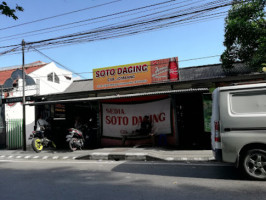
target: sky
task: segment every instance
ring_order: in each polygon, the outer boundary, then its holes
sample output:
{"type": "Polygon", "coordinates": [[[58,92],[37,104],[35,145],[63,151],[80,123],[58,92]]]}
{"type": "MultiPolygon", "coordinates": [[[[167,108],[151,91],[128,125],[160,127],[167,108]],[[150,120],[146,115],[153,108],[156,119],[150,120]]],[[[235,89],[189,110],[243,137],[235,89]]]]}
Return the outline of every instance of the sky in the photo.
{"type": "MultiPolygon", "coordinates": [[[[25,64],[37,61],[41,61],[49,63],[53,60],[74,72],[81,74],[82,78],[92,78],[92,70],[96,68],[100,68],[141,62],[174,57],[179,57],[179,67],[189,67],[219,63],[220,56],[225,49],[223,45],[224,35],[224,26],[226,13],[230,7],[228,6],[218,10],[217,12],[224,12],[223,16],[213,19],[206,18],[206,20],[188,24],[177,24],[173,26],[146,32],[142,32],[143,27],[138,28],[139,33],[116,38],[101,40],[97,40],[64,46],[51,48],[46,48],[43,46],[37,49],[44,54],[42,54],[33,49],[26,48],[25,53],[25,64]],[[188,59],[203,58],[190,61],[188,59]]],[[[163,17],[163,10],[169,10],[169,12],[180,13],[183,9],[187,12],[193,7],[195,8],[203,4],[210,5],[211,0],[178,0],[165,3],[168,0],[69,0],[5,0],[10,7],[14,7],[17,4],[24,8],[24,12],[15,12],[19,19],[14,20],[3,15],[0,15],[0,53],[5,50],[1,47],[20,44],[23,38],[26,43],[53,38],[84,31],[90,31],[97,28],[111,24],[122,24],[127,23],[130,19],[158,12],[154,17],[159,16],[163,17]],[[64,30],[50,29],[52,27],[84,20],[92,19],[97,18],[99,20],[90,20],[85,23],[81,23],[72,25],[76,27],[64,26],[64,30]],[[158,3],[162,4],[133,12],[126,12],[122,15],[113,15],[114,13],[118,13],[158,3]],[[48,19],[32,23],[34,21],[45,18],[50,18],[48,19]],[[111,17],[100,18],[107,15],[112,15],[111,17]],[[60,17],[53,17],[57,15],[61,15],[60,17]],[[71,14],[61,14],[72,12],[71,14]],[[23,32],[28,34],[21,35],[23,32]],[[41,29],[45,31],[38,31],[41,29]]],[[[10,53],[0,56],[0,68],[22,64],[22,53],[10,53]]],[[[143,17],[138,20],[144,20],[147,18],[143,17]]]]}

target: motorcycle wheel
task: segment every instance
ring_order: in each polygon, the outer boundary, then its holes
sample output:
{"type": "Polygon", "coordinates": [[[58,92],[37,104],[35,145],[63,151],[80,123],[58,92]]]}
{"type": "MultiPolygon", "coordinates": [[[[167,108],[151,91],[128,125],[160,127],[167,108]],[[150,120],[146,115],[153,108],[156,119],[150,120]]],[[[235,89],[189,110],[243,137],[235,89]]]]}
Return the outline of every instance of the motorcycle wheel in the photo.
{"type": "Polygon", "coordinates": [[[38,138],[33,138],[32,143],[32,147],[33,149],[36,153],[40,153],[42,151],[43,147],[43,145],[40,139],[38,138]]]}
{"type": "Polygon", "coordinates": [[[71,140],[69,142],[69,147],[71,151],[76,151],[77,149],[76,145],[74,144],[76,143],[78,139],[76,138],[71,138],[71,140]]]}

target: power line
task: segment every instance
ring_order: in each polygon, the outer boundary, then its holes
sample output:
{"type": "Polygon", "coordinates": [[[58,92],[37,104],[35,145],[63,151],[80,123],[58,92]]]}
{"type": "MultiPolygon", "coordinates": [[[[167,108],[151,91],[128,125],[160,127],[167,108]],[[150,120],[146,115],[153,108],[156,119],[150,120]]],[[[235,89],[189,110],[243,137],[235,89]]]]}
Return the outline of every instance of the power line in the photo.
{"type": "MultiPolygon", "coordinates": [[[[113,31],[110,34],[107,30],[107,32],[102,34],[100,38],[99,34],[98,37],[93,36],[94,33],[91,34],[90,39],[89,39],[87,34],[86,41],[76,41],[76,43],[98,41],[96,40],[110,39],[129,35],[136,34],[140,32],[144,32],[163,28],[165,29],[170,27],[173,26],[177,25],[181,26],[188,25],[200,22],[202,22],[225,16],[225,12],[219,12],[221,13],[217,13],[208,15],[203,15],[199,18],[191,17],[184,19],[164,24],[165,25],[158,25],[151,27],[148,29],[147,27],[138,32],[136,31],[132,33],[128,32],[133,30],[127,30],[127,32],[119,30],[113,31]],[[112,34],[114,35],[109,35],[112,34]]],[[[16,52],[8,55],[10,55],[20,53],[19,45],[14,45],[2,47],[0,47],[1,48],[11,47],[18,46],[16,52]]],[[[46,49],[55,48],[50,46],[44,45],[40,45],[39,48],[44,49],[46,49]]],[[[58,44],[57,46],[59,47],[67,45],[71,45],[71,43],[65,42],[67,43],[58,44]]],[[[7,53],[9,52],[13,52],[11,51],[7,51],[7,53]]]]}
{"type": "Polygon", "coordinates": [[[183,60],[177,61],[180,62],[184,62],[196,60],[205,59],[216,57],[220,57],[222,55],[215,55],[211,56],[208,56],[195,58],[183,60]]]}
{"type": "Polygon", "coordinates": [[[62,37],[51,38],[43,40],[33,42],[29,42],[30,45],[38,44],[42,43],[53,42],[53,43],[47,43],[50,45],[54,43],[55,44],[58,44],[58,42],[64,42],[68,40],[66,39],[73,39],[77,37],[81,37],[85,36],[89,34],[96,33],[113,30],[124,29],[141,25],[146,25],[148,24],[161,22],[172,19],[198,13],[206,11],[208,11],[223,7],[230,5],[232,4],[225,4],[223,5],[222,5],[211,7],[204,9],[186,13],[160,18],[155,19],[141,22],[128,24],[118,26],[105,29],[101,30],[92,31],[86,32],[76,33],[68,35],[60,36],[62,37]]]}
{"type": "MultiPolygon", "coordinates": [[[[144,28],[140,31],[136,31],[132,32],[132,30],[118,31],[120,30],[115,31],[111,31],[113,32],[111,33],[108,32],[96,37],[97,36],[91,36],[80,38],[80,41],[75,40],[77,41],[75,43],[71,43],[70,39],[68,42],[57,44],[57,47],[60,47],[72,45],[80,43],[97,41],[102,40],[115,38],[132,35],[149,31],[153,31],[158,30],[164,28],[164,29],[169,28],[171,28],[173,26],[179,25],[179,27],[196,23],[201,22],[207,21],[223,17],[225,13],[225,12],[221,13],[220,13],[213,16],[201,16],[203,17],[199,19],[195,18],[189,18],[185,20],[181,20],[165,24],[163,26],[159,25],[154,26],[149,28],[144,28]]],[[[55,48],[52,46],[48,46],[49,44],[45,45],[40,45],[39,48],[44,49],[48,49],[55,48]]],[[[18,53],[13,53],[16,54],[18,53]]]]}
{"type": "Polygon", "coordinates": [[[12,52],[16,51],[18,47],[14,48],[13,48],[6,51],[0,53],[0,56],[7,54],[11,52],[12,52]]]}
{"type": "MultiPolygon", "coordinates": [[[[89,42],[99,40],[108,39],[126,36],[154,30],[159,29],[166,28],[171,26],[199,21],[198,19],[207,20],[209,16],[209,18],[213,18],[221,15],[220,13],[206,14],[206,13],[231,5],[231,1],[226,2],[222,1],[214,1],[211,5],[207,4],[201,5],[200,9],[196,8],[195,6],[190,9],[183,10],[180,15],[167,15],[167,16],[148,19],[125,24],[121,24],[110,26],[103,26],[103,28],[98,28],[85,32],[80,32],[49,39],[33,42],[27,43],[32,46],[43,49],[57,47],[85,42],[89,42]],[[202,15],[203,12],[206,15],[202,15]]],[[[0,47],[3,48],[18,47],[18,45],[9,45],[11,46],[0,47]]]]}
{"type": "Polygon", "coordinates": [[[114,1],[102,4],[96,5],[97,6],[92,6],[90,7],[77,10],[61,14],[57,15],[44,18],[36,20],[29,22],[24,23],[16,25],[3,28],[0,29],[0,31],[3,30],[9,29],[12,28],[21,26],[30,24],[43,21],[50,19],[51,19],[67,15],[79,12],[86,10],[87,10],[103,6],[115,3],[123,0],[114,0],[114,1]]]}
{"type": "Polygon", "coordinates": [[[62,64],[56,61],[45,54],[33,47],[29,47],[32,48],[40,54],[49,59],[55,63],[68,70],[72,72],[72,73],[82,77],[82,78],[86,78],[78,74],[69,68],[62,64]]]}
{"type": "MultiPolygon", "coordinates": [[[[151,7],[156,6],[167,3],[172,2],[172,0],[171,1],[167,1],[160,3],[142,7],[125,11],[112,14],[94,18],[89,18],[89,19],[71,23],[61,25],[57,26],[50,27],[32,31],[19,34],[11,35],[3,37],[0,38],[1,39],[5,39],[4,42],[8,38],[14,39],[14,36],[16,40],[18,36],[21,36],[27,34],[31,34],[28,36],[38,35],[40,34],[36,34],[36,32],[45,31],[44,33],[39,33],[42,34],[52,32],[54,31],[48,31],[47,30],[53,29],[78,23],[88,21],[93,21],[97,19],[107,18],[105,17],[107,17],[121,14],[138,10],[151,7]],[[31,33],[34,32],[34,34],[31,33]]],[[[142,16],[135,18],[135,19],[147,17],[147,16],[156,14],[164,12],[175,9],[177,8],[172,8],[170,9],[161,11],[147,15],[142,16]]],[[[179,8],[183,7],[196,3],[197,3],[202,1],[198,1],[178,7],[179,8]]],[[[172,4],[170,5],[180,4],[187,1],[184,1],[180,2],[172,4]]],[[[185,10],[191,10],[199,6],[194,6],[194,7],[185,10]]],[[[80,25],[78,26],[73,26],[76,27],[82,26],[80,25]]],[[[64,29],[59,29],[60,30],[66,30],[64,29]]],[[[57,30],[54,30],[58,32],[58,28],[57,30]]],[[[177,12],[181,13],[180,12],[183,10],[177,12]]],[[[73,28],[72,27],[68,27],[71,28],[73,28]]],[[[127,19],[126,21],[128,21],[127,19]]],[[[97,23],[96,21],[95,23],[97,23]]],[[[90,22],[89,24],[91,24],[90,22]]]]}
{"type": "MultiPolygon", "coordinates": [[[[36,30],[34,30],[18,34],[11,35],[3,37],[0,37],[0,39],[6,39],[4,40],[5,42],[7,38],[15,39],[12,37],[14,37],[17,39],[18,36],[22,36],[26,34],[26,35],[30,33],[34,32],[34,34],[30,34],[29,36],[36,35],[40,35],[35,33],[37,32],[45,31],[53,29],[67,26],[75,24],[79,24],[84,22],[93,21],[100,19],[105,19],[104,21],[108,20],[104,18],[106,18],[123,14],[127,13],[144,9],[154,7],[172,2],[177,0],[167,0],[169,1],[160,2],[162,3],[152,4],[150,5],[137,8],[119,12],[102,16],[98,17],[90,18],[85,20],[75,21],[77,22],[68,23],[60,25],[50,27],[36,30]]],[[[70,28],[74,28],[77,27],[84,26],[84,24],[76,26],[72,27],[68,27],[70,28]]],[[[119,18],[122,16],[117,16],[119,17],[117,17],[111,19],[119,18]]],[[[181,2],[175,3],[178,4],[183,3],[181,2]]],[[[60,30],[66,30],[64,29],[66,28],[62,29],[60,30]]],[[[59,31],[57,30],[59,29],[55,30],[55,31],[59,31]]],[[[55,32],[54,31],[50,31],[53,32],[55,32]]],[[[96,23],[98,22],[93,22],[96,23]]],[[[91,24],[93,23],[88,23],[91,24]]],[[[184,2],[186,1],[182,1],[184,2]]],[[[46,31],[45,33],[47,33],[46,31]]]]}

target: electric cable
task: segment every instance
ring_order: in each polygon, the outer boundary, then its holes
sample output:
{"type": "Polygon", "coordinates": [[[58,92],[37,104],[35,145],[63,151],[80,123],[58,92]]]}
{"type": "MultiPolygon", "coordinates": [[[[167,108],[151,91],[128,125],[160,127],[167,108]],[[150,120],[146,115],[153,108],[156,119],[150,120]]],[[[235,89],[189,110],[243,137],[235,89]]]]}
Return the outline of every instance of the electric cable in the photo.
{"type": "MultiPolygon", "coordinates": [[[[62,25],[58,26],[55,26],[47,28],[39,29],[40,30],[35,30],[19,34],[11,35],[3,37],[0,38],[1,39],[6,39],[4,40],[5,42],[7,38],[15,39],[13,38],[17,39],[17,37],[22,35],[29,34],[30,34],[30,36],[42,34],[43,33],[36,34],[36,32],[43,31],[47,31],[44,33],[50,32],[45,30],[47,30],[56,28],[67,25],[73,24],[73,23],[69,23],[67,24],[62,25]],[[34,34],[31,33],[34,32],[34,34]]],[[[75,22],[74,23],[77,23],[85,21],[89,21],[100,18],[104,18],[106,17],[115,15],[120,14],[125,12],[129,12],[145,8],[155,6],[159,5],[158,4],[154,4],[154,5],[147,6],[134,9],[129,10],[127,11],[116,13],[109,15],[107,15],[99,17],[93,18],[86,20],[75,22]]],[[[195,2],[181,6],[180,8],[183,7],[190,5],[194,3],[203,2],[201,1],[197,1],[195,2]]],[[[167,10],[164,10],[156,13],[158,14],[159,13],[166,12],[167,10]]],[[[187,1],[183,1],[181,2],[175,3],[175,4],[179,4],[187,1]]],[[[161,2],[164,3],[168,3],[173,1],[167,1],[165,2],[161,2]]],[[[143,18],[146,16],[141,16],[138,18],[143,18]]],[[[186,9],[188,10],[192,10],[193,6],[192,8],[186,9]]],[[[205,4],[205,6],[211,4],[209,3],[207,4],[205,4]]],[[[176,8],[167,9],[169,10],[173,9],[177,9],[176,8]]],[[[154,14],[153,12],[152,15],[156,14],[155,12],[154,14]]],[[[198,7],[200,6],[196,6],[194,7],[198,7]]],[[[179,13],[182,11],[178,11],[179,13]]],[[[174,4],[170,4],[173,5],[175,5],[174,4]]],[[[52,32],[54,31],[49,31],[52,32]]],[[[202,7],[201,5],[200,7],[202,7]]],[[[175,12],[177,12],[176,10],[175,12]]],[[[90,22],[89,24],[91,24],[90,22]]],[[[58,31],[57,29],[56,31],[58,31]]],[[[218,2],[219,4],[219,1],[218,2]]]]}
{"type": "Polygon", "coordinates": [[[81,9],[69,12],[60,14],[58,15],[48,17],[36,20],[29,22],[24,23],[16,25],[3,28],[0,28],[0,32],[2,30],[4,30],[12,28],[21,26],[30,24],[43,21],[46,20],[55,18],[71,14],[79,12],[90,9],[99,7],[115,3],[123,0],[114,0],[114,1],[102,4],[81,9]]]}
{"type": "MultiPolygon", "coordinates": [[[[107,18],[107,17],[119,15],[127,13],[144,9],[156,6],[174,1],[173,0],[167,1],[156,4],[154,4],[147,6],[137,8],[111,14],[93,18],[91,18],[84,20],[74,22],[60,25],[50,27],[26,32],[12,35],[1,37],[0,38],[1,39],[5,39],[4,41],[8,40],[17,39],[18,36],[33,36],[48,33],[57,31],[62,30],[64,30],[72,28],[80,27],[85,25],[89,25],[95,23],[104,22],[115,19],[123,17],[126,17],[124,16],[120,16],[114,17],[110,19],[104,19],[107,18]],[[97,20],[99,19],[103,19],[100,21],[92,22],[90,23],[73,26],[66,28],[58,29],[51,31],[47,31],[46,30],[48,30],[58,28],[75,24],[83,23],[84,22],[97,20]],[[47,32],[40,33],[35,33],[37,32],[41,32],[45,30],[47,32]],[[34,32],[34,34],[31,33],[34,32]]],[[[183,1],[173,4],[168,5],[166,6],[171,6],[176,4],[180,4],[188,1],[183,1]]],[[[157,8],[153,8],[153,10],[156,9],[160,9],[161,7],[157,8]]],[[[134,14],[129,14],[132,15],[138,14],[136,13],[132,13],[134,14]]],[[[147,10],[145,12],[149,11],[151,10],[147,10]]],[[[125,15],[128,16],[130,16],[129,15],[125,15]]]]}
{"type": "Polygon", "coordinates": [[[32,48],[37,52],[45,57],[49,59],[55,63],[66,69],[70,71],[74,74],[78,76],[81,76],[82,78],[86,78],[84,77],[83,76],[78,74],[72,70],[68,67],[66,67],[66,66],[62,64],[57,61],[56,61],[50,57],[40,51],[33,47],[29,47],[32,48]]]}
{"type": "MultiPolygon", "coordinates": [[[[131,35],[143,32],[152,31],[150,30],[160,29],[172,26],[177,24],[183,21],[187,21],[187,23],[196,22],[195,17],[197,14],[209,12],[225,7],[232,4],[226,2],[226,3],[221,4],[221,1],[215,1],[211,7],[206,7],[206,4],[202,5],[204,9],[195,9],[191,12],[185,12],[181,14],[177,15],[172,15],[161,18],[155,18],[151,20],[140,21],[136,23],[136,22],[126,24],[122,24],[115,26],[110,26],[107,28],[97,28],[88,32],[80,32],[59,37],[36,41],[27,43],[30,45],[40,49],[54,47],[58,47],[67,45],[76,44],[83,42],[93,41],[114,38],[131,35]],[[175,20],[182,17],[186,17],[186,19],[175,20]],[[172,20],[172,22],[166,22],[172,20]],[[191,18],[188,17],[186,16],[191,16],[191,18]],[[194,14],[194,18],[192,17],[194,14]]],[[[1,47],[0,48],[10,48],[15,47],[19,53],[21,51],[17,49],[20,45],[12,45],[1,47]]],[[[198,19],[208,20],[208,15],[203,16],[199,16],[198,19]]],[[[219,16],[220,13],[212,13],[214,14],[209,14],[209,16],[214,15],[219,16]]]]}
{"type": "Polygon", "coordinates": [[[177,18],[183,16],[189,15],[190,14],[194,14],[205,11],[213,10],[221,7],[228,6],[228,4],[225,4],[221,6],[217,6],[200,10],[195,11],[183,14],[180,14],[168,17],[161,18],[137,23],[133,23],[119,26],[105,29],[105,30],[92,31],[79,33],[79,32],[74,34],[66,35],[54,38],[44,39],[46,40],[41,40],[33,42],[31,42],[27,43],[31,45],[43,43],[46,44],[55,44],[59,42],[66,42],[69,38],[73,40],[76,37],[80,37],[93,33],[97,33],[105,31],[121,29],[123,29],[131,27],[135,27],[141,25],[145,25],[153,23],[160,22],[171,19],[177,18]],[[46,43],[48,42],[52,42],[53,40],[53,43],[46,43]]]}

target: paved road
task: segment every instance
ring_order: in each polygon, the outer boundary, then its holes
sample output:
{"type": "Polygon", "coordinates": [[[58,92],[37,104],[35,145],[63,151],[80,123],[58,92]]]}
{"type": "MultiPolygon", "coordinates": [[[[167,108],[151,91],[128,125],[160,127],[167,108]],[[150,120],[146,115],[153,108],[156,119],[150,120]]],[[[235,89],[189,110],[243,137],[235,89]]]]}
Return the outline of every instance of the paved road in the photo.
{"type": "Polygon", "coordinates": [[[0,189],[1,199],[12,200],[18,199],[23,200],[62,199],[66,200],[71,199],[95,199],[99,200],[104,199],[132,199],[136,200],[140,199],[165,200],[169,199],[178,200],[200,199],[205,200],[209,199],[216,200],[240,199],[242,200],[265,199],[266,193],[266,182],[240,180],[236,171],[232,166],[218,163],[182,163],[150,162],[107,161],[79,161],[73,160],[69,161],[13,160],[0,160],[0,178],[1,176],[0,189]]]}

